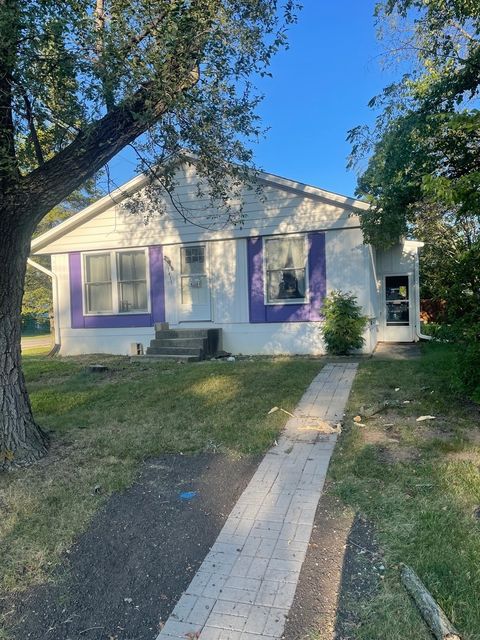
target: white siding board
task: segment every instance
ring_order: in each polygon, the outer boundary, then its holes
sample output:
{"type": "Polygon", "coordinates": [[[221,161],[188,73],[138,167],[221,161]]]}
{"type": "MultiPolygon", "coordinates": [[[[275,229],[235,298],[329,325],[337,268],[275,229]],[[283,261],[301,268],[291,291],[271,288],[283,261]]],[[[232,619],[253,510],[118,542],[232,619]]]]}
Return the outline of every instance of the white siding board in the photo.
{"type": "Polygon", "coordinates": [[[40,253],[64,253],[73,251],[135,246],[146,246],[154,244],[170,244],[217,239],[239,238],[252,236],[358,226],[358,218],[352,215],[350,210],[339,205],[329,203],[317,197],[308,196],[273,187],[265,187],[261,196],[248,189],[245,193],[243,222],[235,226],[231,224],[225,225],[225,214],[217,212],[218,219],[212,220],[212,210],[208,201],[196,198],[196,184],[189,181],[194,174],[191,169],[185,172],[175,193],[175,198],[191,210],[189,214],[193,223],[185,222],[169,202],[164,203],[165,214],[154,214],[146,225],[142,216],[128,213],[120,206],[114,204],[43,248],[40,253]]]}

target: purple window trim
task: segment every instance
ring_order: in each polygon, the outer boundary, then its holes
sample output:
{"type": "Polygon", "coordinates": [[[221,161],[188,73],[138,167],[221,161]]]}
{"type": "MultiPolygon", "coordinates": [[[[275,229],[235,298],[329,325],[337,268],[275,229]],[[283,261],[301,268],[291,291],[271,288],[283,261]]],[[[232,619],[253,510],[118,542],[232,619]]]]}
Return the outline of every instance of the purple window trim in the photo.
{"type": "Polygon", "coordinates": [[[148,247],[149,263],[151,307],[151,313],[103,315],[83,315],[82,265],[81,252],[69,253],[71,324],[71,328],[113,328],[146,327],[153,326],[155,322],[165,322],[165,303],[163,257],[163,248],[159,246],[152,246],[148,247]]]}
{"type": "Polygon", "coordinates": [[[308,233],[309,302],[305,304],[267,305],[264,298],[263,237],[249,238],[247,250],[248,256],[249,317],[251,323],[300,322],[319,321],[323,319],[321,311],[323,302],[326,295],[326,272],[325,233],[321,232],[308,233]]]}

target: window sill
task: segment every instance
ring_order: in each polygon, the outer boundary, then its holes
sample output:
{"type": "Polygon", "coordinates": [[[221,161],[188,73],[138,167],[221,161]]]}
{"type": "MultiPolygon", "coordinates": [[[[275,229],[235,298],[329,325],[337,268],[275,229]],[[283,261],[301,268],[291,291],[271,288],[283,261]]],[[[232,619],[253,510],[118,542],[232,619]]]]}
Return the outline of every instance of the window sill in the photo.
{"type": "Polygon", "coordinates": [[[265,301],[264,305],[268,306],[274,306],[297,305],[307,305],[309,304],[309,300],[305,299],[285,299],[287,300],[269,301],[271,302],[265,301]]]}
{"type": "Polygon", "coordinates": [[[139,311],[121,312],[85,312],[82,314],[86,317],[113,317],[122,316],[143,315],[147,315],[152,312],[149,310],[137,310],[139,311]]]}

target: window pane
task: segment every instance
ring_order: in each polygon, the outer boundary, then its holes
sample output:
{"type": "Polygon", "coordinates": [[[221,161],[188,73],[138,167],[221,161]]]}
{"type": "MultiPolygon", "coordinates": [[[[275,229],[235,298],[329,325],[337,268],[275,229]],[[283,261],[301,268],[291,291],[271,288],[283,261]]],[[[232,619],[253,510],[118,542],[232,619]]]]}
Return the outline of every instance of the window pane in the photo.
{"type": "Polygon", "coordinates": [[[266,256],[266,266],[267,270],[282,269],[287,268],[291,269],[296,268],[305,268],[306,264],[306,260],[305,241],[303,237],[296,237],[292,238],[283,238],[267,239],[265,244],[266,256]]]}
{"type": "Polygon", "coordinates": [[[387,276],[385,280],[386,286],[386,300],[408,300],[408,276],[387,276]]]}
{"type": "Polygon", "coordinates": [[[85,256],[86,272],[86,282],[94,283],[105,282],[111,282],[111,274],[110,253],[105,254],[99,254],[87,255],[85,256]]]}
{"type": "Polygon", "coordinates": [[[182,274],[201,274],[205,273],[205,246],[194,246],[190,247],[181,247],[181,270],[182,274]]]}
{"type": "Polygon", "coordinates": [[[386,316],[387,325],[392,325],[409,326],[409,305],[408,300],[404,301],[387,301],[386,305],[386,309],[387,317],[386,316]]]}
{"type": "Polygon", "coordinates": [[[285,270],[267,271],[267,296],[268,302],[279,300],[303,300],[305,297],[306,286],[305,269],[283,269],[285,270]]]}
{"type": "Polygon", "coordinates": [[[87,312],[91,313],[112,311],[112,287],[111,283],[93,284],[86,283],[86,290],[87,312]]]}
{"type": "Polygon", "coordinates": [[[408,326],[410,317],[409,310],[409,283],[408,276],[386,276],[385,281],[386,305],[386,321],[387,325],[408,326]]]}
{"type": "Polygon", "coordinates": [[[117,254],[118,266],[118,277],[120,281],[146,280],[146,266],[145,251],[132,251],[130,252],[121,252],[117,254]]]}
{"type": "Polygon", "coordinates": [[[148,310],[147,290],[146,281],[138,281],[136,282],[125,282],[119,283],[119,312],[145,311],[148,310]]]}

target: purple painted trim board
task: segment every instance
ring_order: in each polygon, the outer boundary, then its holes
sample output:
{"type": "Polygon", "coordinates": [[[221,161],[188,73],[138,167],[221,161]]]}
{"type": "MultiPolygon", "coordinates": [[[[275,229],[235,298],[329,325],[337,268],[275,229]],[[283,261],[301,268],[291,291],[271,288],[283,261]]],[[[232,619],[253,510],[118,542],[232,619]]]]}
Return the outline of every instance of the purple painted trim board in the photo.
{"type": "Polygon", "coordinates": [[[263,237],[248,238],[248,274],[250,323],[259,323],[318,321],[323,319],[321,312],[323,301],[326,295],[326,273],[325,234],[321,232],[308,233],[309,302],[307,304],[265,305],[264,293],[263,242],[263,237]]]}
{"type": "Polygon", "coordinates": [[[69,253],[71,324],[71,328],[118,328],[141,327],[151,327],[156,322],[165,322],[165,306],[163,260],[163,250],[161,246],[149,246],[149,255],[150,288],[151,304],[151,313],[104,315],[92,316],[83,314],[82,263],[80,252],[69,253]]]}

